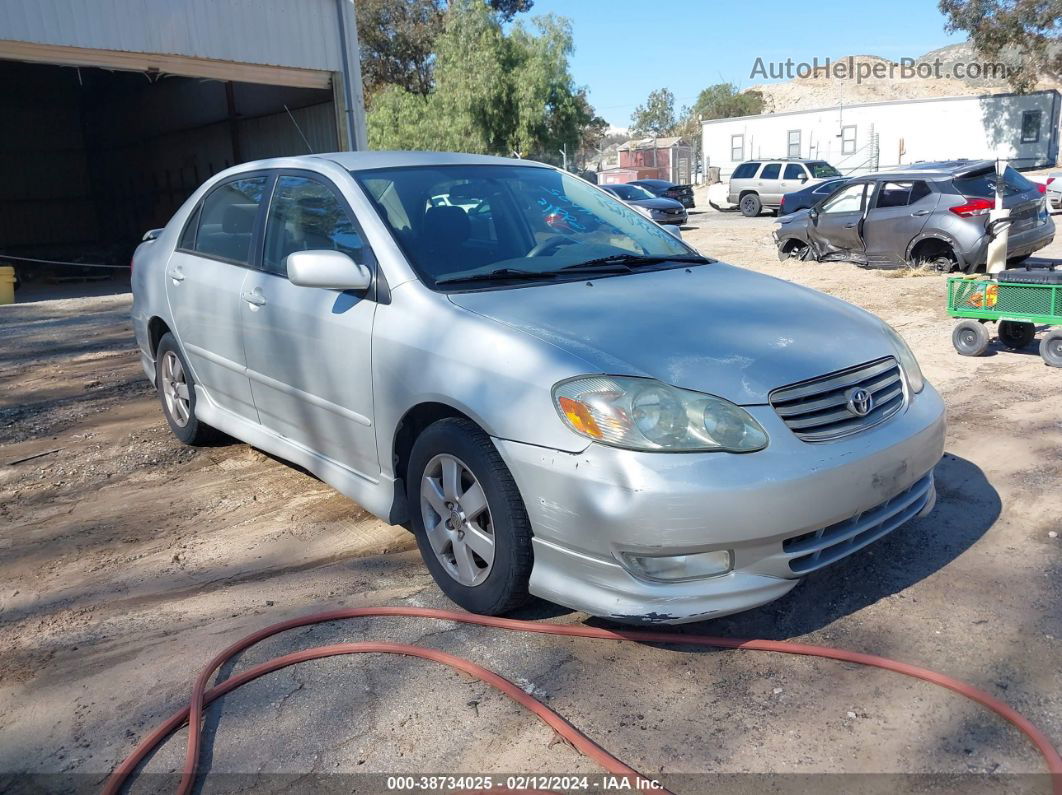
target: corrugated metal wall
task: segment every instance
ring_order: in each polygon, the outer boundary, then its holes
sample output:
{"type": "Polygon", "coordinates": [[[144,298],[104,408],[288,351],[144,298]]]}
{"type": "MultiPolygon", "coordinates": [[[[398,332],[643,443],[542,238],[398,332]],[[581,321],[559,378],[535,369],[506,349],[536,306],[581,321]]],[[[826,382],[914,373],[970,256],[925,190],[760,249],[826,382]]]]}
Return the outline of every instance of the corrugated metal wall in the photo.
{"type": "Polygon", "coordinates": [[[98,49],[172,54],[241,62],[338,71],[342,65],[335,0],[0,0],[0,38],[21,41],[98,49]]]}

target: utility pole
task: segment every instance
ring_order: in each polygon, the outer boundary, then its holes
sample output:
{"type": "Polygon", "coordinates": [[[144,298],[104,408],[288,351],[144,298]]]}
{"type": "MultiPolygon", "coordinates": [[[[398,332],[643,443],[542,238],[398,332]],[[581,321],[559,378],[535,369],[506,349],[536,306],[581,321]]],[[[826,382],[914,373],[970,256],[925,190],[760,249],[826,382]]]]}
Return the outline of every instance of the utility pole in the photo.
{"type": "Polygon", "coordinates": [[[557,150],[562,154],[563,167],[566,172],[568,169],[568,163],[566,151],[566,144],[567,143],[563,144],[561,149],[557,150]]]}

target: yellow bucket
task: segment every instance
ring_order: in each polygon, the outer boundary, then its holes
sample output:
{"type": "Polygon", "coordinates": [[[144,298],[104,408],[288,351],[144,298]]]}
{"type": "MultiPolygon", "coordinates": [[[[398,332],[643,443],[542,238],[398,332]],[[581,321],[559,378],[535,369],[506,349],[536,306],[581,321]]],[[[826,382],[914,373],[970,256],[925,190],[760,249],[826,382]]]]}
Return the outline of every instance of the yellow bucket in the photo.
{"type": "Polygon", "coordinates": [[[15,302],[14,294],[15,278],[15,269],[11,266],[0,266],[0,305],[11,304],[15,302]]]}

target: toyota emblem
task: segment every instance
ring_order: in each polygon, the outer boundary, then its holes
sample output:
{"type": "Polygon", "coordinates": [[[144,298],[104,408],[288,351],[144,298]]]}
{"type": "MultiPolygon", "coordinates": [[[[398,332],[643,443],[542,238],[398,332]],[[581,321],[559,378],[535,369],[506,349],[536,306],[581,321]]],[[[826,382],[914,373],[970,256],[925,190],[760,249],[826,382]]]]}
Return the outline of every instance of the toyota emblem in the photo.
{"type": "Polygon", "coordinates": [[[848,411],[858,417],[865,417],[871,412],[874,406],[874,399],[872,394],[868,390],[861,388],[856,388],[851,390],[846,394],[848,411]]]}

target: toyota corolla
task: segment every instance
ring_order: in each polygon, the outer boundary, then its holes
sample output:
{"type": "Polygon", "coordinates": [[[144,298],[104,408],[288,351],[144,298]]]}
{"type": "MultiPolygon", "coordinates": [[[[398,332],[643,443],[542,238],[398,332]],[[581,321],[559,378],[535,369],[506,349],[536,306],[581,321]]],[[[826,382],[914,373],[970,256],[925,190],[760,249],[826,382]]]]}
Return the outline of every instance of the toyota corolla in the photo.
{"type": "Polygon", "coordinates": [[[133,262],[134,325],[144,371],[157,387],[168,424],[181,442],[199,444],[225,433],[306,468],[386,521],[409,526],[440,589],[464,608],[489,615],[509,611],[532,595],[593,614],[625,620],[690,621],[751,608],[786,594],[802,576],[835,562],[933,508],[933,470],[943,452],[944,406],[900,335],[871,314],[821,293],[707,258],[605,191],[558,169],[532,162],[461,154],[368,152],[276,159],[244,164],[215,175],[192,195],[162,231],[140,245],[133,262]]]}

